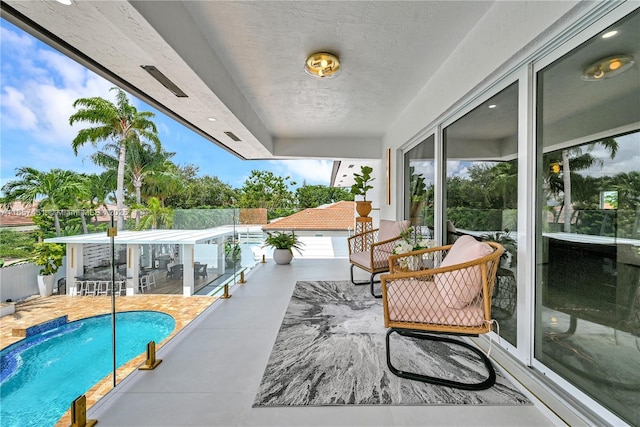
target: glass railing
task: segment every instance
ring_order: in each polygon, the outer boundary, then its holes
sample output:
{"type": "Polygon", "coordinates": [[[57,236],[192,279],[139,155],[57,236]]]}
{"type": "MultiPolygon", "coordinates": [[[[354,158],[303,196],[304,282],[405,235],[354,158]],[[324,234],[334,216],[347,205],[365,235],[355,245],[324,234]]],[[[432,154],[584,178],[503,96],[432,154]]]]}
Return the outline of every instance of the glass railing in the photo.
{"type": "MultiPolygon", "coordinates": [[[[53,285],[39,292],[36,277],[42,267],[25,262],[13,268],[2,268],[3,298],[15,301],[27,301],[37,294],[52,298],[47,305],[23,306],[28,310],[38,312],[22,348],[16,343],[3,352],[3,361],[30,349],[40,357],[49,357],[35,346],[42,332],[51,337],[84,330],[89,318],[101,315],[112,316],[111,329],[98,332],[105,340],[101,352],[106,358],[89,365],[101,365],[104,371],[85,373],[82,365],[87,363],[82,357],[73,360],[53,355],[66,361],[70,372],[67,376],[90,382],[85,392],[99,381],[114,387],[133,369],[144,360],[149,340],[156,340],[159,347],[178,330],[173,327],[183,327],[216,299],[189,298],[173,299],[175,295],[202,295],[219,297],[242,281],[251,268],[262,262],[264,235],[261,228],[266,221],[266,211],[258,209],[201,209],[197,210],[176,210],[148,221],[150,212],[133,213],[124,221],[125,227],[112,236],[108,229],[115,229],[116,220],[111,223],[108,212],[63,210],[55,211],[38,211],[40,228],[36,230],[31,238],[42,237],[49,247],[59,246],[59,257],[52,252],[45,254],[44,259],[58,259],[59,269],[53,273],[53,285]],[[168,312],[174,319],[169,329],[163,321],[163,334],[155,334],[155,328],[132,344],[124,339],[130,321],[118,317],[115,312],[130,311],[168,312]],[[135,365],[128,364],[132,354],[137,357],[135,365]],[[66,320],[87,319],[71,324],[66,320]],[[125,360],[121,353],[125,350],[128,355],[125,360]],[[7,282],[17,284],[9,289],[7,282]]],[[[72,398],[58,402],[58,407],[47,411],[59,417],[70,408],[72,398]]],[[[2,381],[13,376],[13,371],[4,372],[19,365],[3,362],[2,381]]],[[[12,397],[4,391],[29,388],[22,383],[6,388],[3,381],[3,401],[12,397]]],[[[53,425],[58,419],[52,420],[35,419],[35,425],[53,425]]],[[[89,341],[98,343],[98,336],[90,331],[89,341]]],[[[25,417],[3,412],[3,418],[25,417]]],[[[72,353],[82,353],[84,349],[78,348],[72,353]]],[[[47,361],[41,361],[40,366],[47,366],[47,361]]],[[[20,382],[29,380],[16,376],[20,382]]],[[[71,350],[60,348],[63,353],[71,350]]],[[[49,388],[58,386],[50,383],[49,388]]]]}

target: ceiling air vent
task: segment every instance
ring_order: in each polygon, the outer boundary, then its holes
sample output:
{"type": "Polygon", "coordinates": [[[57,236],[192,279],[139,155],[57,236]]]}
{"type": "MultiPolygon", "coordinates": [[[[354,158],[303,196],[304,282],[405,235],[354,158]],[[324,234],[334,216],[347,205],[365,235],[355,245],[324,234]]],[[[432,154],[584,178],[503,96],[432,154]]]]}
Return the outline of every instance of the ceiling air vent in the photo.
{"type": "Polygon", "coordinates": [[[154,66],[150,65],[142,65],[141,67],[177,97],[188,97],[177,85],[170,80],[161,72],[154,66]]]}
{"type": "Polygon", "coordinates": [[[240,141],[240,138],[239,138],[233,133],[229,131],[225,131],[227,132],[224,132],[229,138],[236,142],[240,141]]]}

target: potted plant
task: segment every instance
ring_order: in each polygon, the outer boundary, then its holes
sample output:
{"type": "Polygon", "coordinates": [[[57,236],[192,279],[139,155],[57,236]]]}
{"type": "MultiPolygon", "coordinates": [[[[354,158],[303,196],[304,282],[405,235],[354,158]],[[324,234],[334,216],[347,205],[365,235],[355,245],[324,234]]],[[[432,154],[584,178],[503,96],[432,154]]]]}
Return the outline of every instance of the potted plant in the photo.
{"type": "Polygon", "coordinates": [[[410,174],[411,178],[410,183],[410,215],[411,223],[417,225],[422,225],[422,215],[425,204],[426,192],[426,185],[424,176],[421,174],[417,174],[414,167],[410,167],[410,174]]]}
{"type": "Polygon", "coordinates": [[[229,241],[224,243],[225,259],[225,268],[232,268],[236,265],[239,265],[241,261],[241,246],[237,243],[233,243],[229,241]]]}
{"type": "Polygon", "coordinates": [[[293,257],[292,249],[296,249],[301,254],[301,248],[303,244],[294,233],[289,233],[276,231],[272,233],[268,231],[263,247],[274,247],[273,258],[276,263],[282,265],[290,263],[293,257]]]}
{"type": "Polygon", "coordinates": [[[30,260],[35,264],[42,267],[37,277],[39,291],[41,296],[52,296],[55,279],[55,275],[62,264],[63,258],[65,254],[65,250],[63,245],[52,243],[36,243],[34,247],[33,255],[30,260]]]}
{"type": "Polygon", "coordinates": [[[370,177],[374,169],[369,166],[363,165],[361,168],[360,173],[354,173],[354,179],[355,183],[351,186],[350,192],[355,196],[362,196],[364,200],[356,201],[356,210],[361,217],[367,217],[371,211],[371,201],[366,201],[367,191],[374,188],[370,184],[375,178],[370,177]]]}

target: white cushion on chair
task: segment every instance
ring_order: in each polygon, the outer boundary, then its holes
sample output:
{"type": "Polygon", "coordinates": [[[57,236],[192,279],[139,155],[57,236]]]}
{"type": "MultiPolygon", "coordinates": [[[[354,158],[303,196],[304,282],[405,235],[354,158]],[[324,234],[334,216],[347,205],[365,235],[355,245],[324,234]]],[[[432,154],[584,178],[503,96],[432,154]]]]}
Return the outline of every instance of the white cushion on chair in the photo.
{"type": "Polygon", "coordinates": [[[401,221],[380,220],[378,235],[378,241],[383,241],[395,238],[399,236],[401,232],[407,229],[410,222],[405,220],[401,221]]]}
{"type": "Polygon", "coordinates": [[[370,252],[358,252],[350,255],[350,261],[355,264],[359,265],[366,268],[368,270],[377,270],[383,268],[388,269],[389,264],[388,259],[389,258],[377,259],[374,258],[374,264],[372,268],[371,264],[371,259],[370,252]]]}
{"type": "MultiPolygon", "coordinates": [[[[380,220],[379,231],[378,230],[377,241],[380,242],[397,238],[401,232],[405,231],[410,225],[410,221],[406,220],[400,221],[380,220]]],[[[393,242],[392,243],[381,245],[376,249],[382,251],[392,254],[396,244],[397,243],[393,242]]]]}
{"type": "MultiPolygon", "coordinates": [[[[482,274],[480,265],[438,274],[435,277],[435,282],[441,296],[450,308],[462,308],[471,303],[481,290],[482,286],[482,274]]],[[[494,250],[490,245],[476,240],[471,236],[465,235],[458,238],[439,267],[445,267],[468,262],[478,259],[491,254],[494,250]]]]}

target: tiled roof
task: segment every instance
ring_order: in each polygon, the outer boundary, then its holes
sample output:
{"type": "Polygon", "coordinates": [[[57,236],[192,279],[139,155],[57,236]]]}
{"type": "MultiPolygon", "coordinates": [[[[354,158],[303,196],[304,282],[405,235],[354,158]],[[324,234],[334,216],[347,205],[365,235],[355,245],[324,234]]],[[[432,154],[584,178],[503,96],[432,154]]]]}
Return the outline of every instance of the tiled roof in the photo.
{"type": "Polygon", "coordinates": [[[316,208],[309,208],[286,217],[274,221],[262,227],[264,231],[281,230],[312,230],[325,231],[349,230],[354,228],[355,216],[355,202],[349,201],[341,201],[330,205],[316,208]]]}
{"type": "MultiPolygon", "coordinates": [[[[12,203],[10,209],[0,208],[0,227],[10,227],[29,226],[34,225],[32,217],[38,213],[38,201],[36,201],[31,205],[25,205],[18,201],[12,203]]],[[[106,222],[110,220],[108,213],[104,210],[104,206],[97,209],[96,210],[98,214],[97,218],[98,222],[106,222]]],[[[61,211],[62,216],[70,213],[75,214],[77,213],[70,210],[65,211],[61,211]]],[[[115,205],[108,204],[107,208],[115,210],[115,205]]],[[[93,212],[88,212],[86,214],[88,218],[93,212]]]]}
{"type": "Polygon", "coordinates": [[[14,202],[10,209],[0,208],[0,227],[12,227],[29,226],[34,225],[32,218],[31,218],[35,213],[37,209],[37,202],[32,206],[26,207],[20,202],[14,202]]]}

